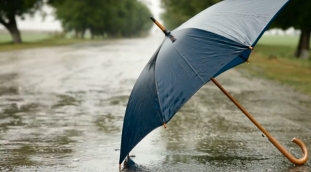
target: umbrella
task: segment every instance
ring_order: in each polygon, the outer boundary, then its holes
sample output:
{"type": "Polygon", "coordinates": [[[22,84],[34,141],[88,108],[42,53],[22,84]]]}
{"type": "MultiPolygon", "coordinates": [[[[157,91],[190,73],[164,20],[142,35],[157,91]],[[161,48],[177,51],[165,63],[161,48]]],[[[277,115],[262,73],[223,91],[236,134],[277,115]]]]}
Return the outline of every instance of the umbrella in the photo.
{"type": "Polygon", "coordinates": [[[257,42],[276,16],[290,0],[224,0],[204,10],[181,25],[177,28],[170,32],[163,27],[158,21],[151,17],[152,21],[165,33],[165,39],[144,68],[137,80],[132,90],[127,106],[124,119],[121,140],[119,167],[125,158],[134,147],[148,134],[154,129],[163,125],[166,129],[167,124],[177,112],[203,85],[210,81],[214,83],[264,134],[269,140],[288,160],[297,165],[302,165],[308,160],[308,152],[305,145],[301,140],[294,138],[292,141],[300,146],[304,154],[302,158],[298,159],[293,156],[280,144],[214,79],[220,74],[240,64],[248,62],[248,58],[257,42]]]}

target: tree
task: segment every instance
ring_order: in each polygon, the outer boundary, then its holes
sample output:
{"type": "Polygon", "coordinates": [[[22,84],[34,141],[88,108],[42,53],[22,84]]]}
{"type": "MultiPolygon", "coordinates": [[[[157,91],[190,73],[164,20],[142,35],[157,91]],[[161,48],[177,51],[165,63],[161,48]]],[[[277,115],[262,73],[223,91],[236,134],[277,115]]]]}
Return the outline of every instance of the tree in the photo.
{"type": "Polygon", "coordinates": [[[38,10],[42,5],[43,4],[43,0],[0,0],[0,23],[8,30],[12,37],[14,43],[18,44],[22,42],[21,35],[19,30],[17,26],[16,17],[17,16],[21,17],[23,20],[24,15],[27,14],[34,14],[34,12],[38,10]]]}
{"type": "Polygon", "coordinates": [[[186,0],[161,0],[162,5],[165,10],[161,17],[163,19],[165,26],[169,29],[173,29],[175,28],[203,10],[212,5],[216,3],[222,1],[220,0],[190,0],[192,1],[186,0]]]}
{"type": "Polygon", "coordinates": [[[92,38],[98,36],[102,36],[106,35],[112,37],[128,37],[137,36],[151,28],[152,24],[149,19],[149,17],[151,14],[150,10],[142,3],[136,0],[128,0],[120,2],[113,0],[94,0],[90,1],[80,0],[50,0],[51,5],[56,8],[56,16],[61,22],[66,31],[70,31],[74,30],[77,34],[78,31],[81,35],[87,30],[89,30],[92,38]]]}
{"type": "Polygon", "coordinates": [[[51,5],[56,8],[56,17],[61,21],[63,28],[65,32],[75,31],[76,38],[77,37],[79,37],[84,38],[84,34],[88,26],[88,22],[90,17],[92,17],[92,12],[95,12],[91,10],[92,6],[89,5],[92,4],[92,1],[72,0],[62,0],[60,1],[54,0],[49,2],[51,5]]]}
{"type": "Polygon", "coordinates": [[[272,27],[276,27],[284,29],[288,29],[288,28],[293,26],[296,29],[300,29],[301,31],[299,42],[296,49],[295,56],[299,58],[309,58],[310,54],[310,45],[311,23],[311,1],[309,0],[292,0],[280,13],[280,14],[276,19],[274,23],[273,21],[272,27]]]}
{"type": "Polygon", "coordinates": [[[108,19],[107,17],[106,22],[107,20],[106,27],[107,34],[118,35],[126,37],[138,36],[143,32],[149,31],[153,24],[148,17],[152,16],[150,11],[145,5],[140,2],[136,0],[128,0],[121,3],[119,3],[115,1],[114,0],[112,5],[111,3],[110,6],[109,10],[110,12],[108,16],[107,14],[108,19]]]}

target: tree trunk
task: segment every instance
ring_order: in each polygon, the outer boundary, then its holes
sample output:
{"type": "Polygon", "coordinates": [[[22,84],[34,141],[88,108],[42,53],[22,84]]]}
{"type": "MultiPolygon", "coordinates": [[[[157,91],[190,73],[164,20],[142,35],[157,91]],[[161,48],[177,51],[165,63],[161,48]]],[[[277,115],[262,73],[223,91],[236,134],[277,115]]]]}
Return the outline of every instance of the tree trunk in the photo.
{"type": "Polygon", "coordinates": [[[8,17],[9,22],[8,20],[7,24],[4,20],[1,19],[0,23],[4,25],[11,35],[12,39],[15,44],[19,44],[22,43],[21,35],[19,29],[18,29],[15,17],[15,15],[12,15],[8,17]]]}
{"type": "Polygon", "coordinates": [[[18,44],[22,43],[21,35],[19,30],[18,29],[16,24],[12,25],[10,25],[9,24],[8,29],[10,33],[14,43],[17,44],[18,44]]]}
{"type": "Polygon", "coordinates": [[[95,38],[94,31],[91,30],[90,35],[91,33],[91,39],[94,39],[95,38]]]}
{"type": "Polygon", "coordinates": [[[299,42],[295,52],[295,57],[299,58],[300,52],[301,54],[302,40],[302,34],[303,36],[302,32],[299,37],[299,42]]]}
{"type": "Polygon", "coordinates": [[[310,42],[311,28],[305,28],[301,30],[301,33],[298,46],[296,51],[295,55],[297,58],[308,59],[310,56],[310,42]]]}
{"type": "Polygon", "coordinates": [[[75,34],[75,38],[78,38],[79,36],[79,34],[77,30],[75,28],[74,32],[75,34]]]}
{"type": "Polygon", "coordinates": [[[81,32],[81,38],[84,39],[85,37],[85,32],[84,28],[81,32]]]}

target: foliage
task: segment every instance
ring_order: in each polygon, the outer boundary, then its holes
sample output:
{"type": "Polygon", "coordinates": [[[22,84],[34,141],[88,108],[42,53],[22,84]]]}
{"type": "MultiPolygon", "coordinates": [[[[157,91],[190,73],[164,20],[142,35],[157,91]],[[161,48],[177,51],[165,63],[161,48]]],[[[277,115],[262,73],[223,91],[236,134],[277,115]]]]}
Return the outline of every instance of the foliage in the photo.
{"type": "Polygon", "coordinates": [[[139,1],[135,0],[124,0],[121,4],[119,1],[111,0],[94,0],[90,1],[80,0],[51,0],[50,4],[56,8],[56,15],[59,20],[61,20],[63,26],[66,31],[75,31],[83,36],[85,31],[88,30],[91,32],[92,36],[102,36],[106,35],[116,37],[114,36],[123,37],[128,37],[140,35],[143,32],[147,32],[151,27],[153,23],[148,20],[151,13],[147,7],[139,1]]]}
{"type": "Polygon", "coordinates": [[[5,21],[8,17],[13,15],[22,17],[22,19],[24,15],[28,13],[28,14],[32,14],[42,6],[43,2],[43,0],[0,0],[0,19],[2,19],[5,21]]]}
{"type": "Polygon", "coordinates": [[[161,0],[162,5],[165,10],[165,13],[163,13],[162,18],[164,21],[165,26],[170,29],[171,29],[175,28],[203,10],[212,5],[216,3],[222,1],[220,0],[203,0],[205,1],[199,0],[190,0],[192,1],[186,0],[161,0]]]}
{"type": "Polygon", "coordinates": [[[18,44],[6,43],[0,42],[0,52],[12,51],[16,50],[29,49],[33,48],[50,47],[68,45],[80,43],[83,43],[91,41],[94,41],[95,44],[98,40],[80,39],[70,39],[57,37],[46,37],[38,39],[39,38],[28,37],[31,36],[26,34],[26,38],[24,43],[22,44],[18,44]]]}
{"type": "Polygon", "coordinates": [[[278,27],[283,29],[287,29],[292,26],[297,29],[310,28],[311,28],[311,10],[310,12],[311,6],[311,1],[301,0],[293,0],[289,2],[289,3],[280,13],[279,15],[274,22],[273,21],[272,27],[278,27]]]}
{"type": "Polygon", "coordinates": [[[23,20],[24,15],[27,14],[33,14],[42,6],[44,2],[43,1],[45,0],[0,0],[0,24],[4,25],[10,33],[13,39],[14,43],[20,43],[22,42],[20,34],[18,29],[17,26],[15,16],[20,16],[23,20]]]}

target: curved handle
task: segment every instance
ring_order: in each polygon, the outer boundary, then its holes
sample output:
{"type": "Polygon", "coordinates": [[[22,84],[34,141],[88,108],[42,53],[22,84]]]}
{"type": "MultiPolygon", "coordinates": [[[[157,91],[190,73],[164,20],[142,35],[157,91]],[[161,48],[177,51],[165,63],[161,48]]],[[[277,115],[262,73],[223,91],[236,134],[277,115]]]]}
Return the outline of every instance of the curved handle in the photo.
{"type": "Polygon", "coordinates": [[[227,97],[244,113],[258,128],[259,129],[266,135],[269,140],[285,157],[290,161],[296,165],[303,165],[308,159],[308,153],[307,149],[305,145],[301,140],[294,138],[293,137],[292,142],[296,143],[302,150],[303,154],[304,154],[302,158],[298,159],[296,158],[292,155],[275,139],[249,114],[233,97],[213,78],[211,78],[211,80],[227,97]]]}
{"type": "Polygon", "coordinates": [[[293,137],[292,142],[296,143],[301,149],[303,153],[303,155],[302,157],[298,159],[291,154],[278,142],[270,135],[268,136],[267,136],[269,140],[284,156],[290,161],[296,165],[303,165],[308,159],[308,151],[305,145],[300,139],[294,138],[293,137]]]}

